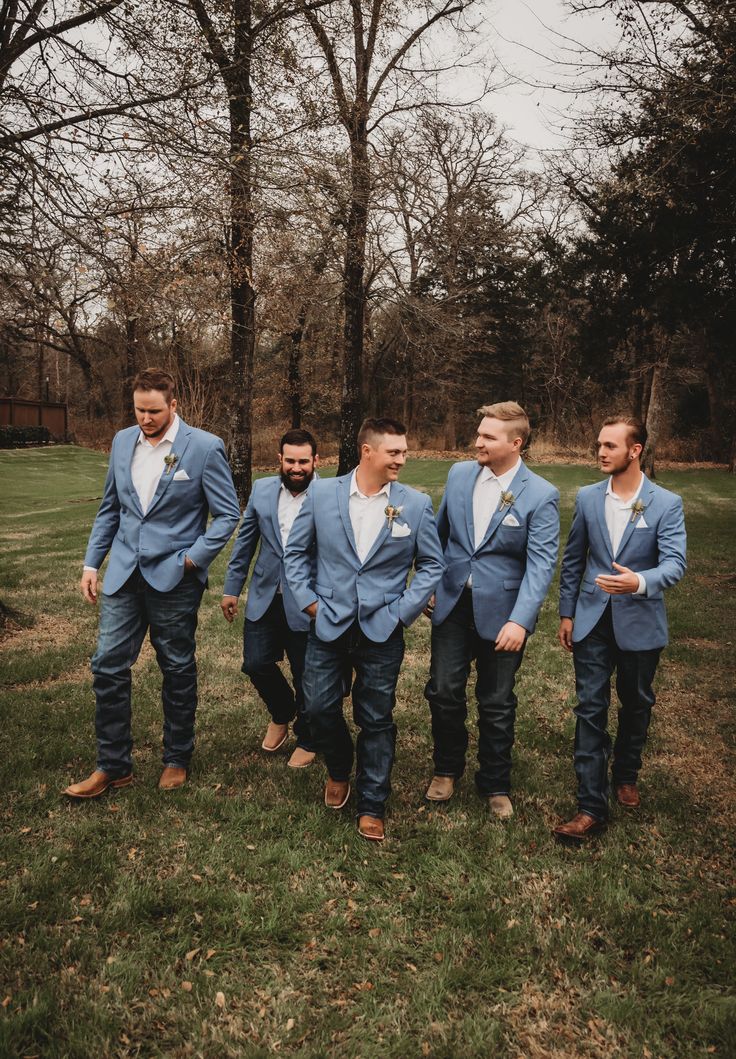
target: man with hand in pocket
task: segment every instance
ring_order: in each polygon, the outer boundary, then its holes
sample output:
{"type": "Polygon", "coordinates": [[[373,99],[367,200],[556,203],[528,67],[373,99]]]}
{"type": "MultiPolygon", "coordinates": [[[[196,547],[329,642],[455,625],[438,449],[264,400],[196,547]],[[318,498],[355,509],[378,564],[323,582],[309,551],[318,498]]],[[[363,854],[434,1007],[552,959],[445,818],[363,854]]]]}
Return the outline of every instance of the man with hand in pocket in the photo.
{"type": "Polygon", "coordinates": [[[340,810],[348,801],[355,748],[343,714],[344,674],[347,663],[355,670],[352,696],[354,721],[358,727],[356,789],[359,834],[370,840],[384,839],[384,817],[395,750],[396,728],[393,719],[396,686],[404,651],[403,629],[421,615],[444,569],[430,497],[397,482],[407,454],[406,427],[392,418],[377,418],[364,421],[358,434],[359,462],[355,470],[341,477],[314,481],[289,535],[284,557],[286,579],[299,607],[314,620],[308,636],[303,685],[305,710],[316,749],[324,754],[328,775],[324,798],[327,807],[340,810]],[[410,585],[406,581],[413,566],[415,573],[410,585]],[[312,563],[316,547],[316,572],[312,563]]]}
{"type": "Polygon", "coordinates": [[[432,638],[430,676],[425,692],[431,708],[435,774],[425,794],[430,801],[448,801],[463,773],[468,742],[466,689],[472,661],[476,662],[479,741],[476,788],[495,816],[504,819],[514,815],[510,795],[516,704],[514,685],[528,636],[532,633],[552,579],[557,557],[559,537],[558,490],[526,467],[521,457],[531,430],[525,411],[514,401],[480,407],[481,420],[475,444],[476,462],[460,462],[451,468],[437,520],[446,566],[432,610],[432,638]]]}

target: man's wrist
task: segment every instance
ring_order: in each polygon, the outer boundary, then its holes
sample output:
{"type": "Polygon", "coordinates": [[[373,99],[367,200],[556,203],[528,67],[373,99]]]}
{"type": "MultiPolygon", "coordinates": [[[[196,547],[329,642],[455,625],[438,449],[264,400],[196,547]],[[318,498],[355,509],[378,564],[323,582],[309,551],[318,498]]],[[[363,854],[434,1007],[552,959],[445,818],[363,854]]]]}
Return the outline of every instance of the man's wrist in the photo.
{"type": "Polygon", "coordinates": [[[83,572],[86,572],[97,573],[98,569],[98,568],[85,565],[83,567],[83,572]]]}

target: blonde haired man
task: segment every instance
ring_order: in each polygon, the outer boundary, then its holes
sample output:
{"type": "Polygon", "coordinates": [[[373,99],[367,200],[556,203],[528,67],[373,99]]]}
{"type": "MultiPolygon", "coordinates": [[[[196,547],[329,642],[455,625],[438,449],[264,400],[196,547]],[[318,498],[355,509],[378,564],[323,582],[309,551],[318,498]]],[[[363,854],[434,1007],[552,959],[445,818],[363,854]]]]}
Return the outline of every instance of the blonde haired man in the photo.
{"type": "Polygon", "coordinates": [[[476,785],[480,795],[488,799],[491,811],[500,818],[511,817],[511,759],[517,698],[514,693],[515,676],[553,576],[559,543],[558,490],[526,467],[521,457],[531,432],[528,417],[519,403],[508,401],[483,406],[475,444],[476,462],[462,461],[451,468],[437,521],[446,567],[432,613],[432,648],[430,677],[425,693],[431,707],[434,748],[434,776],[425,796],[432,801],[448,801],[464,771],[468,743],[466,689],[472,661],[476,661],[479,741],[476,785]]]}

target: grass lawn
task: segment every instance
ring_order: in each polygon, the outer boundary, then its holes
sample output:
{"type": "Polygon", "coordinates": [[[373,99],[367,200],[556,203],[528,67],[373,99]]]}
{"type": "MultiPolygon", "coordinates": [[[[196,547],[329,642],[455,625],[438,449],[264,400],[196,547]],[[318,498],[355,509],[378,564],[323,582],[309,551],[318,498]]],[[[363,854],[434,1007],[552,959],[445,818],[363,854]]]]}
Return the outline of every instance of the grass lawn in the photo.
{"type": "MultiPolygon", "coordinates": [[[[337,1057],[659,1057],[736,1056],[733,847],[736,812],[734,682],[736,626],[732,559],[736,479],[716,471],[663,472],[660,481],[685,496],[691,566],[684,582],[668,594],[672,642],[659,668],[657,705],[642,780],[643,808],[633,815],[614,810],[611,829],[595,845],[578,851],[555,845],[549,829],[574,809],[572,660],[556,646],[556,586],[550,594],[521,670],[515,758],[515,818],[506,824],[492,820],[474,792],[471,767],[453,802],[433,809],[422,797],[431,771],[429,712],[422,696],[428,665],[429,625],[422,617],[410,631],[398,695],[399,741],[386,843],[378,847],[358,838],[351,813],[330,813],[321,805],[323,766],[296,773],[259,751],[266,715],[240,670],[241,624],[228,627],[219,610],[226,555],[216,562],[200,613],[198,742],[190,785],[166,796],[156,790],[160,761],[159,672],[148,644],[136,669],[134,687],[135,785],[90,804],[67,804],[58,793],[94,765],[93,702],[88,672],[97,618],[77,592],[84,546],[100,498],[106,463],[104,455],[69,447],[0,453],[1,598],[16,619],[0,648],[2,827],[0,872],[0,1056],[78,1057],[145,1056],[261,1057],[274,1054],[337,1057]]],[[[540,467],[561,490],[564,534],[577,487],[598,478],[593,468],[540,467]]],[[[439,499],[449,464],[415,461],[402,477],[439,499]]]]}

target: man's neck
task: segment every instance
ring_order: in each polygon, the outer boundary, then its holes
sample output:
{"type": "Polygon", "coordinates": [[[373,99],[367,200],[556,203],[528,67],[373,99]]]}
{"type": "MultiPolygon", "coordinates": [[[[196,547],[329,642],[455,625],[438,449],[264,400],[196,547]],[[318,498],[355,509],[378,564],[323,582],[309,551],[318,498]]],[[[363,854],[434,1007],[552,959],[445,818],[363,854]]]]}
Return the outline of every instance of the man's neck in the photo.
{"type": "Polygon", "coordinates": [[[382,481],[377,480],[375,476],[370,474],[362,464],[359,464],[356,470],[356,482],[359,490],[365,496],[372,496],[378,494],[386,484],[386,480],[382,481]]]}
{"type": "Polygon", "coordinates": [[[515,467],[519,459],[519,456],[514,456],[511,460],[503,464],[499,464],[495,466],[491,465],[490,463],[486,465],[491,472],[498,478],[503,476],[515,467]]]}
{"type": "Polygon", "coordinates": [[[616,473],[611,476],[611,489],[620,499],[626,501],[632,498],[638,492],[641,482],[641,470],[639,460],[631,462],[623,471],[616,473]]]}

